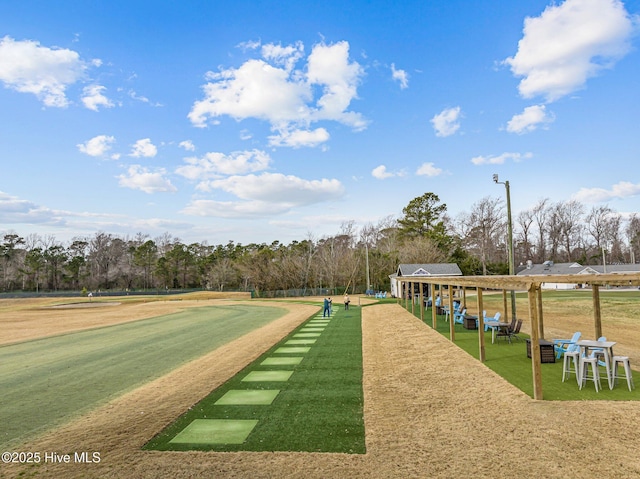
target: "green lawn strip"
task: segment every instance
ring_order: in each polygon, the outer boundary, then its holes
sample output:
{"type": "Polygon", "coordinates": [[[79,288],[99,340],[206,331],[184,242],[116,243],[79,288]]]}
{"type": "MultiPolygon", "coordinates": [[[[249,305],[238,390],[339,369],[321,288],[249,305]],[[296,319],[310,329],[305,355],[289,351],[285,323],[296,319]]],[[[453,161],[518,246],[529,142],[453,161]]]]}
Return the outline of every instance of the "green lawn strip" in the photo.
{"type": "Polygon", "coordinates": [[[361,323],[360,308],[353,308],[348,311],[338,310],[314,345],[309,346],[308,352],[276,353],[295,334],[307,325],[308,321],[302,325],[263,355],[191,408],[146,445],[144,449],[171,450],[257,451],[283,451],[365,453],[363,409],[361,323]],[[243,444],[195,444],[169,443],[173,438],[197,419],[217,419],[258,420],[256,425],[243,444]],[[214,404],[229,391],[248,389],[276,389],[280,391],[270,406],[233,406],[214,404]],[[287,381],[269,382],[248,382],[244,380],[252,371],[289,370],[294,372],[287,381]],[[304,357],[298,364],[275,365],[263,364],[266,359],[275,358],[304,357]]]}
{"type": "Polygon", "coordinates": [[[282,316],[287,311],[281,308],[246,305],[198,307],[169,315],[0,347],[0,445],[27,439],[32,434],[59,424],[72,417],[170,371],[282,316]]]}
{"type": "MultiPolygon", "coordinates": [[[[588,381],[581,391],[573,374],[569,380],[562,382],[562,358],[553,363],[545,363],[541,364],[543,396],[545,400],[640,400],[637,390],[629,391],[625,379],[619,379],[613,390],[609,389],[604,367],[600,368],[601,383],[603,388],[600,392],[596,392],[593,382],[588,381]]],[[[491,330],[485,332],[485,365],[532,398],[533,396],[533,378],[531,360],[527,356],[525,339],[530,337],[525,334],[520,334],[521,341],[514,340],[511,344],[503,339],[498,338],[495,344],[491,344],[491,330]]],[[[477,330],[467,330],[461,324],[455,323],[455,344],[475,358],[479,360],[479,342],[477,330]]],[[[436,330],[448,339],[450,335],[449,323],[444,320],[445,316],[438,316],[436,330]]],[[[432,326],[431,308],[427,308],[424,314],[425,324],[432,326]]],[[[633,371],[634,383],[639,385],[640,373],[633,371]]],[[[419,309],[413,313],[416,317],[420,316],[419,309]]]]}

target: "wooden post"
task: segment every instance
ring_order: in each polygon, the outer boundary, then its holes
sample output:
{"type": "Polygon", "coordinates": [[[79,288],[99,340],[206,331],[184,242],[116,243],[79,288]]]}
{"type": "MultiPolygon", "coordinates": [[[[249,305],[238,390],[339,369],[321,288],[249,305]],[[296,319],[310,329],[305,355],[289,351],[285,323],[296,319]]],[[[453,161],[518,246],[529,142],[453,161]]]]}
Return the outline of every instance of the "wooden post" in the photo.
{"type": "Polygon", "coordinates": [[[509,322],[508,304],[507,301],[507,291],[503,289],[502,292],[503,300],[503,304],[504,318],[503,322],[509,322]]]}
{"type": "Polygon", "coordinates": [[[419,291],[420,311],[420,318],[423,322],[424,320],[424,301],[423,297],[424,283],[420,281],[419,286],[419,291]]]}
{"type": "Polygon", "coordinates": [[[545,337],[544,329],[543,314],[542,289],[542,288],[538,286],[537,291],[537,304],[538,322],[539,324],[538,328],[539,332],[539,337],[543,340],[545,337]]]}
{"type": "Polygon", "coordinates": [[[539,400],[543,399],[541,372],[541,361],[538,330],[537,305],[537,295],[536,291],[539,287],[534,284],[530,284],[528,291],[528,296],[529,314],[531,326],[531,346],[533,386],[534,399],[539,400]]]}
{"type": "Polygon", "coordinates": [[[454,312],[453,297],[451,285],[449,285],[449,302],[448,300],[449,306],[449,319],[450,339],[452,342],[455,341],[455,331],[454,312]]]}
{"type": "Polygon", "coordinates": [[[484,322],[482,313],[483,309],[483,303],[482,290],[479,286],[477,289],[478,322],[479,351],[479,357],[481,362],[484,362],[486,358],[485,352],[484,333],[484,322]]]}
{"type": "Polygon", "coordinates": [[[602,336],[601,312],[600,301],[599,289],[599,285],[593,283],[592,288],[592,297],[593,301],[594,317],[595,337],[596,339],[602,336]]]}
{"type": "Polygon", "coordinates": [[[410,285],[410,293],[411,309],[411,313],[414,314],[415,299],[414,296],[414,282],[411,282],[410,285]]]}
{"type": "Polygon", "coordinates": [[[432,312],[432,328],[436,330],[437,324],[437,314],[436,316],[437,309],[435,304],[436,300],[435,295],[435,284],[431,284],[431,292],[432,306],[431,304],[432,312]]]}
{"type": "Polygon", "coordinates": [[[466,308],[466,287],[464,286],[462,286],[462,298],[461,307],[466,308]]]}

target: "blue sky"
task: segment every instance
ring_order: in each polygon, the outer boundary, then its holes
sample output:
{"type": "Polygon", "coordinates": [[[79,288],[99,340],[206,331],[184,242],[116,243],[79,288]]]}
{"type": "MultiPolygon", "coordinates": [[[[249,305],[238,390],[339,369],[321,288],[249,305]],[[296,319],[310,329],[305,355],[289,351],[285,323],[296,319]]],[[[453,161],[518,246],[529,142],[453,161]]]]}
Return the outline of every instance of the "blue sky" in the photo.
{"type": "Polygon", "coordinates": [[[578,199],[588,207],[605,204],[621,213],[640,212],[640,78],[639,27],[640,1],[593,0],[541,1],[536,0],[291,2],[261,1],[38,1],[0,2],[0,233],[52,235],[64,241],[102,231],[127,237],[140,232],[155,237],[167,232],[185,242],[286,242],[335,234],[347,220],[361,226],[391,215],[398,217],[411,199],[431,191],[439,196],[453,218],[486,196],[503,197],[505,188],[492,182],[493,173],[510,182],[514,214],[548,198],[555,202],[578,199]]]}

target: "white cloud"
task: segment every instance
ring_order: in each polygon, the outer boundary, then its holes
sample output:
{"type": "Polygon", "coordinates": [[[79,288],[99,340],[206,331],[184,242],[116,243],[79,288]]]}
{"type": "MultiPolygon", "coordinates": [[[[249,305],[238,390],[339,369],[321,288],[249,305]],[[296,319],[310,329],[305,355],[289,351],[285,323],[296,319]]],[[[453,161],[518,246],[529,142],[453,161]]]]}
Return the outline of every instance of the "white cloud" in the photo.
{"type": "MultiPolygon", "coordinates": [[[[235,175],[255,172],[265,170],[270,166],[271,158],[266,152],[258,150],[243,151],[234,152],[228,155],[217,152],[211,152],[207,153],[201,158],[190,157],[184,159],[186,165],[181,166],[176,169],[176,173],[190,180],[204,180],[221,177],[219,175],[235,175]]],[[[201,189],[208,189],[206,183],[201,185],[201,189]]]]}
{"type": "Polygon", "coordinates": [[[195,146],[191,140],[187,140],[180,142],[179,145],[182,148],[187,151],[195,151],[195,146]]]}
{"type": "Polygon", "coordinates": [[[484,165],[489,164],[493,165],[500,164],[504,164],[506,161],[511,160],[515,162],[519,162],[525,159],[533,158],[533,154],[529,152],[524,154],[518,153],[506,152],[502,154],[497,156],[478,156],[471,159],[471,162],[475,165],[484,165]]]}
{"type": "Polygon", "coordinates": [[[381,180],[386,179],[392,177],[402,177],[406,175],[405,171],[401,170],[396,172],[392,172],[388,171],[385,165],[381,165],[371,170],[371,175],[376,178],[381,180]]]}
{"type": "Polygon", "coordinates": [[[408,75],[405,70],[395,68],[395,64],[392,63],[391,66],[392,75],[392,79],[398,81],[401,89],[406,89],[408,86],[408,75]]]}
{"type": "Polygon", "coordinates": [[[630,39],[637,26],[637,20],[631,18],[620,0],[567,0],[562,4],[548,6],[539,17],[525,19],[523,38],[519,41],[517,54],[504,60],[516,77],[523,77],[518,87],[520,93],[525,99],[541,95],[549,101],[553,101],[584,87],[587,79],[594,76],[604,69],[612,67],[618,59],[622,58],[630,49],[630,39]]]}
{"type": "Polygon", "coordinates": [[[117,176],[120,186],[140,190],[149,194],[160,192],[175,192],[177,190],[168,179],[164,178],[166,171],[163,167],[151,172],[148,168],[137,165],[132,165],[128,167],[127,174],[117,176]]]}
{"type": "Polygon", "coordinates": [[[69,102],[65,94],[67,87],[82,79],[87,68],[86,63],[81,60],[78,53],[68,49],[50,48],[41,46],[39,42],[29,40],[17,41],[6,35],[0,41],[0,79],[7,87],[23,93],[32,93],[48,107],[67,107],[69,102]]]}
{"type": "Polygon", "coordinates": [[[145,139],[140,139],[132,146],[132,150],[129,156],[136,157],[155,157],[157,154],[157,147],[151,143],[151,139],[147,138],[145,139]]]}
{"type": "Polygon", "coordinates": [[[317,101],[319,109],[314,111],[314,119],[335,120],[350,126],[357,130],[366,129],[366,122],[359,113],[345,111],[353,99],[357,97],[357,87],[364,72],[360,65],[356,62],[349,62],[349,44],[345,40],[332,45],[319,44],[314,46],[308,58],[307,79],[311,85],[324,85],[323,94],[317,101]]]}
{"type": "Polygon", "coordinates": [[[6,225],[13,224],[51,224],[60,225],[65,223],[58,213],[27,200],[23,200],[19,198],[0,191],[0,224],[6,225]]]}
{"type": "Polygon", "coordinates": [[[102,93],[107,88],[100,85],[92,85],[84,88],[83,91],[82,101],[86,108],[94,111],[98,111],[99,107],[102,106],[106,108],[110,108],[114,106],[114,103],[110,100],[102,93]]]}
{"type": "Polygon", "coordinates": [[[248,118],[255,118],[268,121],[276,132],[300,130],[308,127],[311,123],[324,120],[336,121],[358,130],[364,129],[367,123],[359,113],[348,111],[351,101],[357,97],[357,89],[364,72],[358,63],[349,61],[349,44],[343,41],[332,45],[316,44],[307,59],[306,68],[296,69],[292,68],[303,55],[303,45],[299,42],[292,46],[266,45],[262,48],[263,59],[250,59],[240,66],[207,74],[208,83],[203,86],[204,98],[194,103],[188,117],[196,127],[205,127],[208,121],[215,123],[219,117],[227,115],[239,121],[248,118]],[[321,94],[313,94],[320,89],[321,94]]]}
{"type": "Polygon", "coordinates": [[[229,201],[195,200],[181,211],[185,214],[203,216],[230,217],[248,217],[279,214],[289,211],[294,208],[339,199],[344,193],[343,185],[336,179],[306,180],[293,176],[287,176],[280,174],[264,173],[260,175],[235,176],[210,182],[212,188],[218,188],[237,197],[242,201],[229,201]]]}
{"type": "Polygon", "coordinates": [[[233,194],[241,199],[265,201],[290,204],[299,206],[322,202],[341,197],[344,192],[343,186],[337,179],[307,180],[294,176],[281,174],[263,173],[259,175],[234,176],[224,179],[212,181],[211,186],[233,194]]]}
{"type": "Polygon", "coordinates": [[[193,201],[182,210],[180,212],[185,215],[211,217],[232,218],[244,218],[259,217],[267,215],[281,214],[289,210],[292,205],[282,204],[274,204],[270,202],[258,201],[248,201],[242,202],[202,200],[193,201]]]}
{"type": "Polygon", "coordinates": [[[135,91],[131,90],[128,93],[130,97],[131,98],[137,101],[148,104],[154,107],[160,107],[164,106],[162,104],[157,102],[153,102],[148,98],[144,96],[140,95],[138,95],[135,91]]]}
{"type": "Polygon", "coordinates": [[[112,145],[115,141],[115,137],[111,136],[103,135],[98,136],[94,137],[84,143],[76,145],[81,152],[93,157],[100,157],[105,156],[110,149],[112,145]]]}
{"type": "Polygon", "coordinates": [[[416,174],[422,176],[433,177],[438,176],[442,174],[443,170],[434,166],[433,162],[427,162],[429,163],[424,163],[417,169],[416,174]]]}
{"type": "Polygon", "coordinates": [[[507,124],[506,130],[511,133],[521,134],[531,132],[537,129],[541,125],[545,125],[554,121],[554,115],[551,113],[547,113],[545,105],[534,105],[525,108],[521,114],[514,115],[510,121],[507,124]]]}
{"type": "Polygon", "coordinates": [[[281,45],[269,44],[263,45],[261,50],[263,58],[274,63],[275,64],[284,66],[286,71],[288,72],[292,71],[294,66],[304,55],[304,46],[302,42],[298,41],[293,45],[282,47],[281,45]]]}
{"type": "Polygon", "coordinates": [[[615,199],[620,199],[640,195],[640,185],[625,181],[622,181],[612,186],[611,190],[607,190],[603,188],[581,188],[572,198],[585,203],[593,203],[606,202],[615,199]]]}
{"type": "Polygon", "coordinates": [[[318,128],[314,130],[306,130],[280,131],[278,135],[273,135],[268,137],[270,146],[284,146],[296,148],[303,147],[314,147],[326,142],[329,140],[330,136],[325,128],[318,128]]]}
{"type": "Polygon", "coordinates": [[[436,115],[430,120],[436,133],[436,136],[441,137],[445,137],[450,136],[457,132],[460,127],[459,119],[461,118],[461,108],[459,107],[449,108],[444,110],[440,113],[436,115]]]}

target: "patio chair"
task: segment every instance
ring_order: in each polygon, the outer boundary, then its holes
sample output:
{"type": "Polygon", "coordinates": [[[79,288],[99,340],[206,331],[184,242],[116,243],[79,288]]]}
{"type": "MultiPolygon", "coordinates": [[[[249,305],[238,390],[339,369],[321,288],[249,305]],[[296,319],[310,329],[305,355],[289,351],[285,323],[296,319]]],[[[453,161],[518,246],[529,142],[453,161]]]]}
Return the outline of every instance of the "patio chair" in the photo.
{"type": "Polygon", "coordinates": [[[488,317],[490,318],[485,317],[484,322],[485,320],[485,331],[487,331],[492,327],[496,327],[489,324],[492,323],[497,323],[500,321],[501,313],[497,311],[494,317],[488,317]]]}
{"type": "Polygon", "coordinates": [[[519,339],[517,335],[520,331],[522,324],[522,320],[516,320],[514,319],[510,325],[506,328],[501,328],[497,333],[497,338],[503,337],[511,343],[512,338],[519,339]],[[515,322],[515,327],[514,325],[515,322]]]}
{"type": "Polygon", "coordinates": [[[523,320],[517,320],[516,327],[513,329],[509,328],[507,332],[508,332],[508,338],[507,338],[511,343],[511,339],[515,339],[519,341],[520,339],[518,335],[520,332],[522,326],[523,320]]]}
{"type": "Polygon", "coordinates": [[[581,335],[581,332],[575,332],[571,339],[554,339],[553,341],[555,350],[557,355],[555,359],[559,359],[566,350],[569,345],[577,343],[580,339],[581,335]]]}
{"type": "Polygon", "coordinates": [[[579,367],[580,361],[580,347],[575,343],[567,346],[567,349],[564,353],[563,367],[562,382],[569,378],[572,372],[576,375],[576,380],[580,383],[579,367]],[[572,361],[573,363],[573,368],[572,365],[572,361]]]}
{"type": "Polygon", "coordinates": [[[454,312],[454,323],[464,324],[462,323],[464,323],[464,319],[463,319],[466,313],[467,309],[466,308],[462,308],[464,309],[460,312],[454,312]]]}

